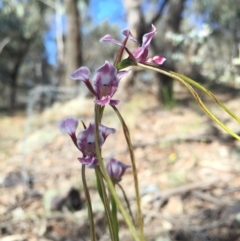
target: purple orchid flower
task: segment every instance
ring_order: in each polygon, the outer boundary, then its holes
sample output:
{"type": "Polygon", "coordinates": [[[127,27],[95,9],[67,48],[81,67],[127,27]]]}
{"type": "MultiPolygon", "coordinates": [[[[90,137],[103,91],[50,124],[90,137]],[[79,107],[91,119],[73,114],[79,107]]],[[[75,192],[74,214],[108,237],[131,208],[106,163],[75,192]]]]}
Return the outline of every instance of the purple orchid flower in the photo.
{"type": "MultiPolygon", "coordinates": [[[[61,132],[69,134],[77,148],[82,152],[83,156],[77,159],[83,164],[86,165],[90,168],[94,167],[94,166],[98,165],[98,159],[96,158],[95,137],[94,132],[95,124],[90,122],[89,127],[79,133],[77,137],[76,137],[75,133],[78,125],[78,120],[74,117],[68,117],[60,122],[59,124],[59,128],[61,132]]],[[[110,128],[105,126],[101,124],[99,124],[99,143],[100,147],[103,145],[105,141],[109,134],[113,134],[116,130],[114,128],[110,128]]]]}
{"type": "MultiPolygon", "coordinates": [[[[81,163],[86,165],[91,168],[98,164],[98,161],[96,157],[95,139],[94,130],[95,126],[94,123],[90,123],[88,128],[80,132],[77,137],[77,145],[79,149],[83,154],[83,157],[78,159],[81,163]]],[[[99,143],[100,147],[103,145],[105,141],[109,134],[111,134],[115,133],[115,129],[107,127],[101,124],[99,124],[99,143]]]]}
{"type": "Polygon", "coordinates": [[[77,118],[73,117],[70,117],[66,118],[60,122],[58,126],[59,130],[63,133],[65,133],[69,134],[75,145],[77,146],[77,142],[76,133],[75,135],[76,131],[76,130],[78,126],[78,122],[77,118]]]}
{"type": "Polygon", "coordinates": [[[127,168],[131,167],[130,166],[123,163],[113,158],[111,158],[106,164],[106,169],[109,176],[113,182],[113,183],[117,183],[121,181],[121,179],[127,168]]]}
{"type": "Polygon", "coordinates": [[[90,72],[88,68],[86,67],[82,67],[77,70],[70,75],[70,78],[74,80],[80,80],[84,82],[88,88],[96,97],[95,103],[102,106],[109,104],[112,105],[116,105],[120,102],[117,100],[112,99],[112,97],[115,93],[117,90],[119,83],[120,79],[129,73],[131,71],[122,71],[118,72],[116,68],[107,61],[105,61],[105,64],[96,70],[91,84],[90,79],[89,81],[90,76],[90,72]]]}
{"type": "MultiPolygon", "coordinates": [[[[124,47],[127,52],[129,55],[129,56],[133,61],[143,63],[155,63],[159,65],[163,64],[166,59],[164,57],[160,56],[155,56],[151,58],[147,58],[150,47],[150,42],[151,44],[152,39],[156,32],[156,29],[154,25],[152,23],[152,30],[148,33],[144,34],[142,39],[142,43],[141,47],[140,45],[136,38],[134,38],[130,31],[127,29],[122,31],[122,32],[126,37],[139,44],[139,47],[135,50],[132,53],[125,45],[124,47]]],[[[123,46],[123,44],[117,40],[115,39],[110,35],[105,35],[104,37],[100,39],[100,42],[112,42],[118,45],[123,46]]]]}

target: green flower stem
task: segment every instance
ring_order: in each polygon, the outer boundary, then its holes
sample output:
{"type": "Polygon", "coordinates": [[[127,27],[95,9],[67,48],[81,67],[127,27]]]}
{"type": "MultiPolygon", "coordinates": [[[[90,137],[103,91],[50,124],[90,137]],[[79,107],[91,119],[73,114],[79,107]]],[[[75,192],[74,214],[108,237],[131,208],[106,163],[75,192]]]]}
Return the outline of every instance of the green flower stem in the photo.
{"type": "Polygon", "coordinates": [[[82,180],[85,196],[87,205],[89,221],[90,221],[90,229],[91,241],[96,241],[96,236],[94,223],[93,214],[91,203],[91,200],[87,185],[85,171],[85,165],[82,165],[82,180]]]}
{"type": "Polygon", "coordinates": [[[101,123],[101,122],[103,115],[105,107],[106,106],[101,106],[99,109],[99,123],[101,123]]]}
{"type": "Polygon", "coordinates": [[[98,179],[100,183],[101,190],[100,192],[102,196],[102,199],[104,207],[108,225],[111,238],[112,241],[117,241],[115,232],[114,231],[113,222],[111,214],[109,202],[105,187],[102,175],[101,176],[101,171],[98,165],[97,167],[96,165],[95,169],[97,173],[98,179]]]}
{"type": "Polygon", "coordinates": [[[96,154],[99,162],[100,168],[103,174],[104,178],[107,183],[109,190],[115,201],[131,233],[134,238],[135,241],[140,241],[136,230],[132,222],[131,221],[129,216],[123,206],[121,201],[117,195],[117,194],[110,178],[108,175],[104,165],[103,160],[101,156],[101,152],[98,140],[99,140],[98,123],[99,125],[99,106],[95,105],[95,140],[96,154]]]}
{"type": "MultiPolygon", "coordinates": [[[[231,135],[238,140],[240,140],[240,136],[239,136],[235,133],[218,119],[205,105],[197,93],[193,88],[184,78],[180,77],[180,75],[176,74],[173,72],[169,72],[156,67],[144,64],[138,63],[137,64],[137,65],[143,68],[148,69],[161,73],[170,77],[178,81],[184,85],[190,92],[193,96],[200,106],[210,118],[214,121],[223,129],[231,135]]],[[[224,105],[224,109],[223,107],[223,103],[222,105],[219,105],[232,116],[231,111],[227,111],[228,110],[224,105]]],[[[202,89],[206,94],[206,92],[203,87],[202,89]]],[[[215,96],[214,100],[216,98],[215,96]]]]}
{"type": "Polygon", "coordinates": [[[116,67],[121,60],[122,58],[123,52],[125,48],[126,44],[128,40],[128,37],[126,37],[122,44],[122,45],[119,49],[117,53],[116,57],[114,61],[114,64],[112,64],[116,67]]]}
{"type": "Polygon", "coordinates": [[[130,215],[132,219],[133,224],[134,222],[134,220],[132,212],[129,201],[125,192],[122,186],[118,183],[117,186],[118,184],[118,186],[121,190],[123,194],[124,198],[125,201],[130,215]]]}
{"type": "Polygon", "coordinates": [[[111,212],[112,210],[113,225],[116,237],[116,240],[119,241],[119,228],[118,224],[117,211],[117,206],[115,200],[112,195],[110,195],[111,199],[111,205],[112,209],[111,212]]]}
{"type": "MultiPolygon", "coordinates": [[[[98,192],[100,196],[103,203],[108,225],[111,238],[112,241],[118,241],[116,238],[116,234],[114,229],[113,222],[111,214],[110,206],[104,183],[102,174],[100,169],[97,165],[95,168],[95,171],[97,183],[98,192]]],[[[98,120],[97,123],[99,123],[101,121],[104,110],[104,107],[100,107],[96,113],[95,111],[95,121],[96,119],[98,120]]],[[[95,136],[96,140],[99,140],[99,135],[97,138],[96,133],[97,132],[98,134],[98,125],[95,125],[95,136]]],[[[99,155],[101,159],[101,150],[99,146],[99,155]]],[[[98,141],[95,141],[95,143],[97,142],[98,144],[98,141]]]]}
{"type": "Polygon", "coordinates": [[[118,110],[115,106],[111,106],[114,110],[118,117],[121,123],[126,141],[127,141],[128,148],[129,150],[132,167],[133,173],[134,182],[134,186],[136,198],[137,210],[138,224],[140,232],[141,238],[141,240],[145,240],[144,234],[143,219],[141,209],[141,201],[140,197],[138,180],[136,164],[135,163],[135,158],[133,149],[130,136],[129,130],[123,118],[118,110]]]}
{"type": "Polygon", "coordinates": [[[95,173],[97,185],[97,189],[100,197],[103,203],[104,200],[103,197],[103,193],[100,179],[99,174],[99,173],[95,167],[95,173]]]}
{"type": "Polygon", "coordinates": [[[240,123],[240,118],[237,116],[231,111],[221,102],[216,98],[212,92],[207,89],[206,88],[195,81],[183,75],[176,73],[172,71],[169,72],[178,76],[183,79],[190,84],[191,84],[204,92],[210,97],[223,109],[231,116],[235,119],[240,123]]]}

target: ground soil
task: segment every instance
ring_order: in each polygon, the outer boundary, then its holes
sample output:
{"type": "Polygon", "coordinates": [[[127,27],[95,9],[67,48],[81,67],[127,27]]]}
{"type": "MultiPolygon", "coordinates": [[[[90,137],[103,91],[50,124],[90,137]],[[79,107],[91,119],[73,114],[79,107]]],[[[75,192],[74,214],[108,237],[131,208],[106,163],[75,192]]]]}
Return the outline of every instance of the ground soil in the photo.
{"type": "MultiPolygon", "coordinates": [[[[120,104],[119,108],[130,129],[135,152],[143,210],[146,239],[150,241],[169,241],[173,240],[192,241],[240,241],[240,179],[239,175],[240,165],[239,159],[240,153],[240,147],[239,142],[233,139],[210,120],[193,99],[179,95],[179,99],[172,108],[163,108],[156,100],[152,94],[135,94],[128,102],[120,104]]],[[[0,128],[0,241],[45,240],[67,241],[84,240],[90,240],[89,233],[89,224],[81,180],[81,166],[77,159],[81,155],[72,143],[69,137],[59,132],[57,125],[58,121],[67,116],[76,116],[87,124],[92,120],[93,108],[93,100],[78,98],[66,103],[55,103],[52,107],[41,112],[26,116],[20,113],[12,117],[1,115],[0,128]],[[74,189],[81,196],[77,201],[77,211],[69,207],[69,191],[74,189]],[[59,198],[65,200],[57,207],[56,203],[59,198]],[[61,211],[50,211],[54,208],[61,211]]],[[[111,108],[107,106],[103,121],[105,125],[116,128],[117,132],[108,138],[103,149],[103,155],[105,159],[114,157],[130,165],[130,161],[120,123],[111,108]]],[[[101,202],[97,194],[94,170],[87,170],[87,178],[93,205],[98,241],[110,240],[105,224],[103,209],[101,202]]],[[[211,101],[202,97],[209,108],[226,124],[234,130],[239,131],[238,124],[234,121],[211,101]]],[[[133,213],[135,209],[133,179],[129,168],[121,183],[130,200],[133,213]]],[[[240,116],[239,105],[240,98],[225,94],[218,96],[236,115],[240,116]]],[[[120,240],[128,241],[132,239],[120,215],[120,240]]],[[[117,191],[122,199],[121,190],[117,191]]],[[[79,125],[79,131],[83,128],[79,125]]]]}

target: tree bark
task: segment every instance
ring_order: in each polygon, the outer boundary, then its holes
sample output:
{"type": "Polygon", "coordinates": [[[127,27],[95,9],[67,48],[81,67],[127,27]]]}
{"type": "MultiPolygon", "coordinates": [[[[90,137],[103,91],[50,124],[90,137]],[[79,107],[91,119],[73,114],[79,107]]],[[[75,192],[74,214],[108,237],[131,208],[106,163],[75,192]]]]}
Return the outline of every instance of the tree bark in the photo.
{"type": "MultiPolygon", "coordinates": [[[[125,0],[124,2],[126,10],[127,21],[131,32],[138,40],[141,44],[143,34],[145,33],[145,24],[146,26],[145,19],[143,13],[141,9],[141,5],[139,0],[125,0]]],[[[129,43],[135,43],[131,41],[130,41],[129,43]]],[[[136,44],[132,45],[135,46],[136,44]]]]}
{"type": "Polygon", "coordinates": [[[9,106],[9,114],[13,114],[15,110],[16,106],[16,100],[18,84],[18,78],[19,72],[23,62],[24,58],[27,54],[29,49],[34,41],[37,35],[36,33],[32,33],[34,34],[28,39],[22,38],[22,50],[17,53],[15,59],[15,63],[10,75],[10,87],[9,106]]]}
{"type": "Polygon", "coordinates": [[[73,86],[74,82],[69,79],[69,74],[78,68],[79,68],[82,63],[81,39],[80,20],[80,13],[78,10],[77,4],[78,0],[65,0],[65,4],[67,21],[67,32],[66,36],[65,63],[65,78],[64,85],[67,86],[73,86]]]}
{"type": "MultiPolygon", "coordinates": [[[[187,0],[170,0],[168,9],[166,22],[165,29],[163,32],[168,32],[179,33],[180,29],[180,26],[182,18],[182,13],[184,9],[185,1],[187,0]]],[[[156,74],[157,79],[159,80],[158,93],[158,98],[163,104],[167,105],[172,103],[174,99],[173,86],[173,79],[166,76],[160,74],[156,74]]],[[[171,55],[174,51],[174,47],[171,42],[172,41],[166,41],[164,45],[164,49],[168,50],[167,51],[166,53],[165,51],[166,57],[171,55]]],[[[175,66],[173,62],[171,59],[167,59],[166,64],[165,66],[173,71],[175,70],[175,66]]],[[[155,53],[157,49],[155,47],[154,51],[155,53]]]]}

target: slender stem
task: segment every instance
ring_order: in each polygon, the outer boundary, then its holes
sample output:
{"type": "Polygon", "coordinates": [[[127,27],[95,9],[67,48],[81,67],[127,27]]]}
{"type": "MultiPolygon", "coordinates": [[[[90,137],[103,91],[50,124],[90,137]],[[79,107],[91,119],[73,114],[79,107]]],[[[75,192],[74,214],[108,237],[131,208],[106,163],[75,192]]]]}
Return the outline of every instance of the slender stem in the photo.
{"type": "Polygon", "coordinates": [[[120,62],[122,58],[123,52],[126,48],[126,44],[128,40],[129,36],[125,36],[127,37],[125,38],[122,45],[119,49],[116,57],[114,61],[114,66],[116,67],[119,62],[120,62]]]}
{"type": "Polygon", "coordinates": [[[118,224],[117,211],[117,206],[115,200],[111,194],[110,193],[111,201],[111,206],[112,210],[110,211],[112,211],[113,225],[115,231],[116,239],[118,241],[119,241],[119,228],[118,224]]]}
{"type": "Polygon", "coordinates": [[[207,89],[206,88],[195,81],[183,75],[176,73],[172,71],[170,71],[170,73],[174,74],[180,77],[181,78],[182,78],[190,84],[191,84],[204,92],[210,97],[223,109],[231,116],[235,119],[240,123],[240,118],[231,111],[221,102],[216,98],[212,92],[207,89]]]}
{"type": "Polygon", "coordinates": [[[99,121],[98,114],[98,107],[99,106],[95,105],[95,140],[96,154],[99,162],[100,168],[104,177],[105,181],[106,181],[110,192],[114,199],[125,221],[128,226],[131,233],[134,238],[135,241],[140,241],[136,230],[132,222],[131,221],[129,216],[123,206],[122,203],[117,195],[117,194],[110,178],[108,175],[104,165],[103,160],[101,156],[101,153],[99,143],[97,140],[99,140],[99,132],[97,131],[98,129],[98,119],[99,121]]]}
{"type": "MultiPolygon", "coordinates": [[[[210,118],[214,121],[223,129],[234,137],[238,140],[240,140],[240,136],[239,136],[235,133],[229,128],[225,125],[214,115],[211,112],[205,105],[197,93],[187,81],[182,78],[178,75],[174,74],[173,72],[169,72],[158,68],[153,66],[139,63],[137,63],[137,65],[146,69],[150,69],[168,76],[178,81],[187,87],[190,92],[196,100],[200,106],[210,118]]],[[[229,113],[230,112],[225,109],[224,110],[229,113]]],[[[223,106],[221,105],[220,105],[221,107],[223,106]]]]}
{"type": "Polygon", "coordinates": [[[125,192],[122,186],[118,183],[117,186],[118,184],[118,186],[121,190],[123,194],[124,198],[125,201],[130,215],[132,219],[133,224],[134,222],[134,220],[132,212],[129,201],[125,192]]]}
{"type": "Polygon", "coordinates": [[[96,241],[96,236],[94,223],[93,214],[91,203],[91,200],[89,192],[87,185],[85,171],[85,165],[82,165],[82,180],[85,196],[87,205],[88,213],[90,224],[90,229],[91,241],[96,241]]]}
{"type": "Polygon", "coordinates": [[[137,209],[138,225],[141,233],[141,239],[144,240],[145,240],[144,234],[143,219],[141,209],[141,201],[139,189],[138,179],[137,170],[135,162],[135,158],[133,149],[131,141],[130,134],[129,130],[123,118],[118,110],[115,106],[111,106],[114,110],[120,120],[127,143],[130,155],[131,162],[132,166],[134,182],[134,186],[136,198],[137,209]]]}
{"type": "Polygon", "coordinates": [[[100,197],[103,203],[103,193],[101,184],[99,174],[96,168],[95,169],[95,173],[97,185],[98,192],[100,197]]]}
{"type": "Polygon", "coordinates": [[[101,123],[101,122],[103,115],[105,107],[106,106],[103,106],[99,108],[99,121],[97,122],[101,123]]]}
{"type": "Polygon", "coordinates": [[[99,166],[96,166],[95,169],[97,173],[100,182],[102,197],[103,203],[106,215],[109,228],[109,230],[111,238],[112,241],[117,241],[115,237],[116,237],[116,235],[114,231],[113,225],[113,221],[112,219],[110,207],[108,197],[106,191],[106,190],[99,166]]]}
{"type": "MultiPolygon", "coordinates": [[[[117,241],[115,237],[116,237],[116,235],[114,231],[113,222],[111,214],[110,206],[103,179],[103,176],[101,175],[101,171],[98,165],[95,168],[95,171],[97,182],[98,191],[103,203],[104,207],[110,234],[111,238],[112,241],[117,241]]],[[[100,121],[101,120],[104,109],[105,108],[97,108],[99,107],[95,105],[95,127],[94,131],[95,139],[95,145],[97,150],[98,148],[98,154],[97,156],[98,160],[102,159],[101,154],[101,150],[99,144],[99,129],[98,124],[100,121]]]]}

